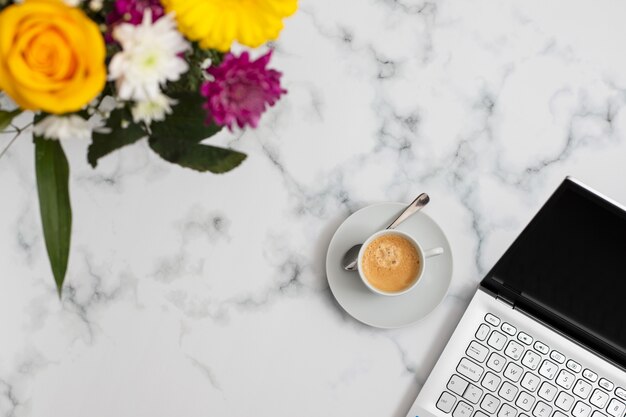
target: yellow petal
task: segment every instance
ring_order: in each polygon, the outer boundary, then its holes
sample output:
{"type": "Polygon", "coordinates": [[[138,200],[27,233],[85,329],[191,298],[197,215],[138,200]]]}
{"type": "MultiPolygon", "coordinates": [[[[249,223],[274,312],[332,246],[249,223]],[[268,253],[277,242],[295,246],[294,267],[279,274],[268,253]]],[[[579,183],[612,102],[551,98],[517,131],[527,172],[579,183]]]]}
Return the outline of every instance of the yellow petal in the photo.
{"type": "Polygon", "coordinates": [[[250,47],[257,47],[270,40],[276,39],[283,27],[282,20],[296,11],[298,5],[297,0],[259,0],[255,1],[209,0],[161,0],[167,12],[174,12],[180,30],[187,38],[199,42],[202,48],[212,48],[227,52],[234,41],[250,47]]]}

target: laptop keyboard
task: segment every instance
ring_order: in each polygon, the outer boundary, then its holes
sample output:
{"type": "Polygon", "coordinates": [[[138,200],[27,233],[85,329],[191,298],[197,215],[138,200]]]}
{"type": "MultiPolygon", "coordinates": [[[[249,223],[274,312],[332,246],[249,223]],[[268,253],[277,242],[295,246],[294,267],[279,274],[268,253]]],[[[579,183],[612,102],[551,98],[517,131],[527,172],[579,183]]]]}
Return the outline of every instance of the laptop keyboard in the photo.
{"type": "Polygon", "coordinates": [[[456,368],[436,404],[438,409],[455,417],[570,417],[626,417],[626,390],[591,370],[584,367],[573,358],[569,358],[528,334],[521,331],[492,314],[487,314],[475,333],[475,338],[468,345],[456,368]]]}

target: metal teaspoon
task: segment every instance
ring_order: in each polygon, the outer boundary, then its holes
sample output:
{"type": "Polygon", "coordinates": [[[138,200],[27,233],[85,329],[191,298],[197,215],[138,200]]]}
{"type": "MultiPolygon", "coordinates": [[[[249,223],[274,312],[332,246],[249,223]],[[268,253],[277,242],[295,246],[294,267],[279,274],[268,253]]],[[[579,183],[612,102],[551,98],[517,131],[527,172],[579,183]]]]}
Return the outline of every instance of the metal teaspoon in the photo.
{"type": "MultiPolygon", "coordinates": [[[[416,198],[386,229],[395,229],[397,226],[415,213],[422,209],[430,200],[429,196],[425,193],[421,193],[416,198]]],[[[342,265],[345,270],[350,271],[357,271],[357,262],[358,254],[362,246],[362,244],[355,245],[346,252],[342,259],[342,265]]]]}

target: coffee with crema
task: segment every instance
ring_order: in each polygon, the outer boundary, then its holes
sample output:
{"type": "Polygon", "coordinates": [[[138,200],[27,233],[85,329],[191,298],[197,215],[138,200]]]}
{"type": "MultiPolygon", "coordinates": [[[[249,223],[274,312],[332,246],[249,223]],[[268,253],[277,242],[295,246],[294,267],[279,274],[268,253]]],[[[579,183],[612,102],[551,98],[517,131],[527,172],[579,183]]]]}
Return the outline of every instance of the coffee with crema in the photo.
{"type": "Polygon", "coordinates": [[[363,274],[371,286],[381,291],[393,293],[402,291],[410,287],[415,281],[420,270],[420,258],[417,250],[412,243],[400,235],[387,234],[376,238],[369,243],[363,254],[361,262],[361,266],[363,274]]]}

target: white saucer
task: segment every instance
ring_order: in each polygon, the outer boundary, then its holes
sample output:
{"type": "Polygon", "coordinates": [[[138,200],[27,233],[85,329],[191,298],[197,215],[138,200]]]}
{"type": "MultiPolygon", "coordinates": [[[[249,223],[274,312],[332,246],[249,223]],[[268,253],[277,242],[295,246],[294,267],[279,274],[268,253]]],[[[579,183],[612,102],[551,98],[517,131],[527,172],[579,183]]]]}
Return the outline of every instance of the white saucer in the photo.
{"type": "Polygon", "coordinates": [[[400,296],[388,297],[375,294],[368,289],[359,278],[358,273],[345,271],[340,264],[345,252],[354,245],[364,242],[371,234],[388,226],[407,205],[400,203],[383,203],[366,207],[354,213],[341,224],[333,236],[328,249],[326,261],[326,270],[330,289],[338,302],[346,312],[356,319],[371,326],[382,328],[396,328],[412,324],[424,318],[439,305],[446,295],[452,279],[452,255],[449,243],[444,233],[434,220],[423,212],[416,213],[397,228],[413,236],[425,250],[435,247],[443,247],[444,254],[428,259],[422,281],[414,290],[400,296]]]}

